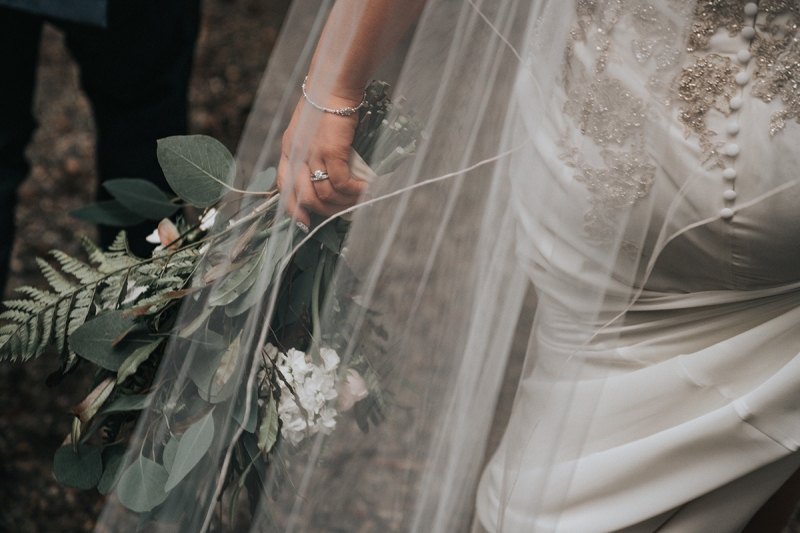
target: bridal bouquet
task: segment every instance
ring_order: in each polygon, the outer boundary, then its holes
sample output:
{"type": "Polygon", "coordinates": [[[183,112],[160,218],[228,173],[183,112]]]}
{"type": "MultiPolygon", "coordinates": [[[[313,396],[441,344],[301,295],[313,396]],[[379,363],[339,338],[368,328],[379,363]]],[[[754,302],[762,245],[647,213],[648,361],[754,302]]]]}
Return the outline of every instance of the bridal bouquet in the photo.
{"type": "MultiPolygon", "coordinates": [[[[7,301],[0,333],[0,360],[24,361],[41,356],[53,345],[61,368],[47,379],[52,387],[80,364],[95,368],[87,397],[73,409],[73,430],[55,454],[54,473],[66,485],[108,493],[116,487],[119,501],[146,521],[178,522],[185,509],[177,503],[196,490],[185,479],[192,470],[203,468],[213,441],[230,440],[233,453],[220,485],[232,490],[230,514],[234,516],[241,489],[247,489],[252,504],[266,488],[264,480],[285,478],[286,456],[307,447],[313,436],[333,432],[340,413],[351,410],[362,431],[380,422],[389,399],[367,349],[352,341],[352,331],[345,321],[324,335],[319,320],[323,302],[335,315],[348,316],[360,303],[345,288],[332,286],[354,278],[341,255],[350,222],[339,217],[329,222],[315,216],[309,236],[295,228],[288,219],[277,216],[278,194],[273,187],[276,171],[271,168],[259,174],[247,191],[234,190],[235,161],[221,143],[205,136],[171,137],[158,142],[158,156],[165,175],[180,199],[172,199],[149,182],[136,179],[113,180],[104,184],[115,199],[79,209],[74,216],[96,222],[126,226],[146,219],[161,220],[152,239],[160,245],[149,259],[130,254],[123,231],[107,251],[84,239],[88,263],[54,250],[49,261],[37,261],[51,289],[20,288],[21,298],[7,301]],[[255,338],[248,311],[267,298],[268,333],[259,354],[245,353],[255,338]],[[183,381],[159,369],[168,343],[172,352],[186,354],[188,375],[183,381]],[[145,426],[139,453],[125,455],[126,443],[138,418],[145,426]],[[197,223],[171,219],[184,203],[206,210],[197,223]]],[[[363,160],[372,161],[375,174],[387,174],[414,151],[423,126],[411,114],[386,97],[386,83],[374,82],[367,89],[366,105],[361,109],[353,149],[363,160]]]]}

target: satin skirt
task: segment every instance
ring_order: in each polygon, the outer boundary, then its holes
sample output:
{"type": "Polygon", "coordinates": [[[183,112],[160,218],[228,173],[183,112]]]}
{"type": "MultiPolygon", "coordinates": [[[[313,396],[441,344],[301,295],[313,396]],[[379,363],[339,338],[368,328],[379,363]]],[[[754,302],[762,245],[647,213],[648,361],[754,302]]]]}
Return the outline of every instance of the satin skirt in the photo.
{"type": "Polygon", "coordinates": [[[477,516],[488,533],[554,532],[575,533],[628,532],[734,533],[741,531],[759,508],[800,465],[800,291],[796,284],[754,291],[713,291],[684,294],[644,293],[623,322],[576,355],[565,310],[555,301],[540,297],[534,345],[536,365],[522,378],[507,432],[483,474],[477,498],[477,516]],[[563,371],[565,359],[581,371],[563,371]]]}

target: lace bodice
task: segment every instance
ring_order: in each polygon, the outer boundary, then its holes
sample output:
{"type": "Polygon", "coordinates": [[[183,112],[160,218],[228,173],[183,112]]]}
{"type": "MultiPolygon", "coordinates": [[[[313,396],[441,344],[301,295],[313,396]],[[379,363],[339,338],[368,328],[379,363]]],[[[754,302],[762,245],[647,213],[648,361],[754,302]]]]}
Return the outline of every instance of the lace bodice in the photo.
{"type": "Polygon", "coordinates": [[[672,292],[734,288],[748,289],[800,280],[800,189],[794,182],[798,179],[800,134],[800,0],[701,0],[693,3],[674,0],[578,0],[576,18],[566,51],[563,79],[563,118],[554,120],[560,134],[556,149],[565,169],[584,189],[583,233],[598,246],[609,246],[619,239],[619,226],[624,226],[622,247],[638,266],[638,276],[648,289],[672,292]],[[658,253],[652,273],[646,274],[647,264],[658,253]]]}

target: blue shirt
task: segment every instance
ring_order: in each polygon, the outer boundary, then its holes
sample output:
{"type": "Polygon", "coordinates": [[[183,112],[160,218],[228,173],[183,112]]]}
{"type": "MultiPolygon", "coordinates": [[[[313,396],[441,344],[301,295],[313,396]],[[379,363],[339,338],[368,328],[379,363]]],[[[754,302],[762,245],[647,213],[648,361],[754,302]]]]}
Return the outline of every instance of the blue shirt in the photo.
{"type": "Polygon", "coordinates": [[[0,0],[0,5],[29,12],[38,15],[99,26],[106,26],[106,10],[108,0],[0,0]]]}

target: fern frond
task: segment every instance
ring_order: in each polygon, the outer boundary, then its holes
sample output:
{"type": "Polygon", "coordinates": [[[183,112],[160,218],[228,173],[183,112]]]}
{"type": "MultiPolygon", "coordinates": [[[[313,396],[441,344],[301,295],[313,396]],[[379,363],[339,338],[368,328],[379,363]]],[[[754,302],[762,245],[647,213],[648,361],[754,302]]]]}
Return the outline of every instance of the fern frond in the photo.
{"type": "Polygon", "coordinates": [[[82,244],[88,255],[91,264],[97,265],[97,270],[106,274],[112,273],[135,265],[138,261],[128,253],[127,242],[124,232],[120,232],[117,236],[112,247],[109,251],[105,252],[97,245],[85,236],[81,237],[82,244]]]}
{"type": "Polygon", "coordinates": [[[35,301],[19,299],[5,301],[4,304],[8,309],[21,311],[29,313],[35,313],[39,311],[41,307],[41,305],[35,301]]]}
{"type": "Polygon", "coordinates": [[[73,290],[77,286],[65,277],[42,258],[36,258],[37,264],[48,282],[58,294],[64,294],[73,290]]]}
{"type": "Polygon", "coordinates": [[[80,236],[81,243],[89,258],[89,262],[96,267],[96,270],[104,274],[108,274],[116,270],[100,247],[85,236],[80,236]]]}
{"type": "Polygon", "coordinates": [[[58,250],[54,250],[50,253],[59,263],[63,271],[76,277],[82,285],[94,283],[105,277],[103,273],[93,268],[89,265],[58,250]]]}
{"type": "MultiPolygon", "coordinates": [[[[14,309],[8,309],[0,314],[0,320],[4,320],[22,323],[26,322],[32,316],[31,313],[25,311],[14,309]]],[[[11,325],[7,325],[0,328],[0,333],[1,335],[6,328],[12,328],[15,327],[11,325]]]]}
{"type": "Polygon", "coordinates": [[[83,243],[89,257],[90,265],[55,249],[51,254],[56,263],[38,260],[38,265],[53,290],[43,290],[30,287],[19,289],[24,297],[5,302],[6,310],[0,314],[0,320],[8,322],[0,326],[0,359],[25,360],[41,355],[49,344],[56,344],[64,368],[77,362],[77,355],[69,349],[67,338],[92,316],[102,310],[120,308],[132,287],[150,287],[149,291],[140,298],[133,298],[124,305],[142,307],[142,302],[153,303],[148,312],[157,312],[172,304],[176,298],[167,295],[184,288],[196,266],[196,261],[201,255],[195,248],[173,251],[146,259],[140,259],[130,254],[124,232],[120,232],[110,249],[105,252],[85,237],[83,243]]]}
{"type": "Polygon", "coordinates": [[[32,298],[35,303],[45,305],[52,304],[60,298],[57,294],[47,291],[43,291],[29,286],[25,286],[17,289],[17,292],[24,294],[32,298]]]}
{"type": "Polygon", "coordinates": [[[126,232],[123,230],[117,234],[112,243],[109,247],[109,252],[122,253],[128,255],[128,242],[126,232]]]}
{"type": "Polygon", "coordinates": [[[64,354],[68,346],[67,343],[67,325],[73,297],[63,300],[56,306],[56,315],[54,335],[55,337],[55,343],[59,354],[64,354]]]}

